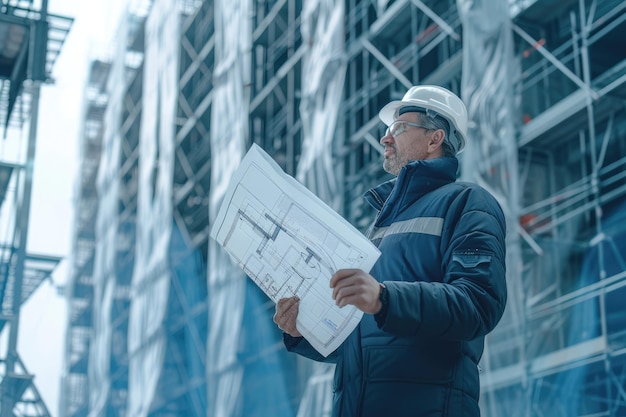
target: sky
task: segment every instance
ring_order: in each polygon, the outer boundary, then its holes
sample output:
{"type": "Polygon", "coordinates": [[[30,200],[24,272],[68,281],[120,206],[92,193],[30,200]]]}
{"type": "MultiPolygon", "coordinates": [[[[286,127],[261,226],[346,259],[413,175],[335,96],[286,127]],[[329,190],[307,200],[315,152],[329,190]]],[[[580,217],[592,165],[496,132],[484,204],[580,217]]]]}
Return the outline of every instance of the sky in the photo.
{"type": "Polygon", "coordinates": [[[105,56],[112,41],[118,16],[126,7],[127,0],[48,0],[48,13],[75,18],[53,70],[54,84],[42,86],[41,92],[30,218],[27,248],[28,253],[44,254],[62,257],[62,261],[53,274],[51,281],[45,281],[23,306],[20,315],[18,342],[18,351],[29,373],[35,375],[35,384],[53,417],[59,415],[58,404],[61,372],[64,359],[64,345],[67,317],[67,302],[57,289],[66,284],[73,228],[72,221],[74,214],[73,204],[76,176],[78,169],[78,139],[82,128],[80,120],[82,111],[85,80],[90,59],[105,56]]]}

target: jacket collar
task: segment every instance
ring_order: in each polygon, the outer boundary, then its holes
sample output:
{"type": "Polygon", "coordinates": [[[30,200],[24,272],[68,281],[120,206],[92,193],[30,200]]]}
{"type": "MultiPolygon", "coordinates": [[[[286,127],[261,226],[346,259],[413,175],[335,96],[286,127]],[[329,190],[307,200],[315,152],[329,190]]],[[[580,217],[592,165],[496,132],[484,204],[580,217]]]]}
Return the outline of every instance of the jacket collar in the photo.
{"type": "Polygon", "coordinates": [[[367,191],[364,197],[376,210],[380,211],[379,217],[376,223],[380,224],[386,217],[394,215],[397,211],[412,203],[427,193],[442,186],[455,181],[458,167],[458,160],[453,157],[441,157],[437,159],[412,161],[402,168],[398,176],[367,191]]]}

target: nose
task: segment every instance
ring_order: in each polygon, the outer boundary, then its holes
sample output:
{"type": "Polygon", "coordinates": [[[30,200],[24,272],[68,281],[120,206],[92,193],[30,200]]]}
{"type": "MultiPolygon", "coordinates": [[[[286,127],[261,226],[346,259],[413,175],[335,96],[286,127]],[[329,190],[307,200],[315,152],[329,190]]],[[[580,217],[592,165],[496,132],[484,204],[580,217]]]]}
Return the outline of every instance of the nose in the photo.
{"type": "Polygon", "coordinates": [[[390,132],[388,131],[386,131],[385,135],[382,137],[381,137],[380,141],[379,141],[381,145],[383,145],[387,143],[393,143],[394,139],[390,132]]]}

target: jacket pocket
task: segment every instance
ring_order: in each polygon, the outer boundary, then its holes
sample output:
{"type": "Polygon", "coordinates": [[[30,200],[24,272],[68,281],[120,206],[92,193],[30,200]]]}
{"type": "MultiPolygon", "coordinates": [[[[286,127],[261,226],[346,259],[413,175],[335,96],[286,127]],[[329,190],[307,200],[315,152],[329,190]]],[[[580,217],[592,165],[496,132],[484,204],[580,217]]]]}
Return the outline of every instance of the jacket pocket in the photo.
{"type": "Polygon", "coordinates": [[[445,404],[459,359],[458,346],[454,344],[447,345],[379,346],[366,348],[364,352],[365,362],[365,375],[364,387],[360,400],[360,416],[365,417],[391,416],[396,417],[440,417],[444,414],[445,404]]]}
{"type": "Polygon", "coordinates": [[[450,390],[449,385],[443,384],[406,382],[369,382],[365,385],[361,404],[359,416],[364,417],[417,417],[466,416],[463,414],[446,413],[447,407],[446,403],[450,390]]]}
{"type": "Polygon", "coordinates": [[[482,264],[486,267],[491,263],[491,259],[492,257],[490,253],[481,251],[463,251],[453,253],[452,258],[452,262],[458,262],[463,268],[468,269],[472,269],[477,267],[482,264]]]}
{"type": "Polygon", "coordinates": [[[459,355],[443,349],[438,349],[434,346],[415,346],[411,347],[399,346],[382,346],[380,347],[370,347],[365,350],[365,379],[370,382],[382,382],[386,381],[403,382],[428,382],[445,383],[451,381],[453,377],[453,373],[459,355]]]}

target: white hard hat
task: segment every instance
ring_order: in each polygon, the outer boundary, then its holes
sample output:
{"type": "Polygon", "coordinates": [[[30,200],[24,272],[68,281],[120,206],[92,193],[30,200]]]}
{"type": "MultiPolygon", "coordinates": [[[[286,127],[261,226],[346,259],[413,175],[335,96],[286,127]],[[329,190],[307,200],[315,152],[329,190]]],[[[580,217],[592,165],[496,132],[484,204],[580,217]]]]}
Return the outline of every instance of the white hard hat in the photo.
{"type": "Polygon", "coordinates": [[[461,152],[465,145],[465,139],[467,132],[468,119],[467,110],[464,104],[459,97],[447,89],[439,86],[429,85],[412,86],[406,93],[400,101],[393,101],[384,106],[379,113],[380,119],[388,126],[392,124],[398,116],[398,111],[404,107],[417,107],[424,110],[422,111],[432,116],[439,115],[447,120],[450,124],[450,131],[447,139],[452,146],[456,153],[461,152]]]}

